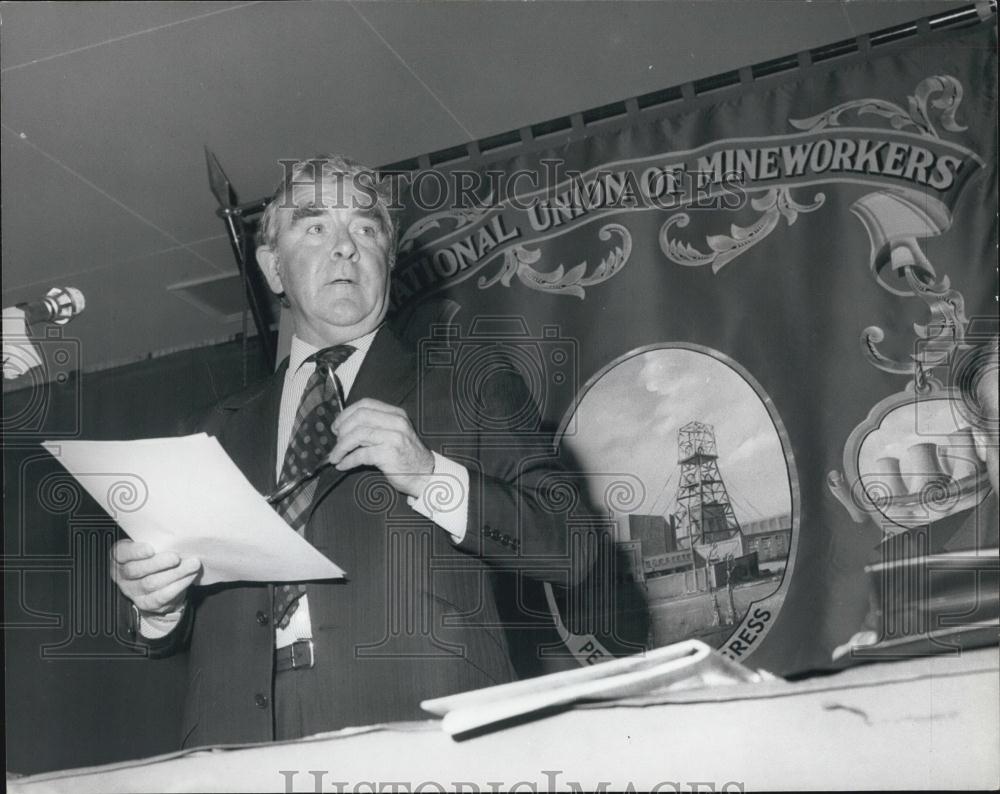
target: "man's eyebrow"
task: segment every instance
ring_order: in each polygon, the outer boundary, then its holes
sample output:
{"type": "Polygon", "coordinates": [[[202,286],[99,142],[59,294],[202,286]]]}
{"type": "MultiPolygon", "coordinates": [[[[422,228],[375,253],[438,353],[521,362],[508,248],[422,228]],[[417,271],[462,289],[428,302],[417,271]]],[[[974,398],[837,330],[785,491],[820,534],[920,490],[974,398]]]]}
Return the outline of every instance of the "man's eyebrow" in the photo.
{"type": "Polygon", "coordinates": [[[377,222],[384,230],[385,224],[382,215],[374,209],[359,209],[357,212],[357,216],[363,219],[371,220],[377,222]]]}
{"type": "MultiPolygon", "coordinates": [[[[322,216],[326,213],[328,208],[317,206],[298,206],[293,210],[289,225],[294,225],[301,220],[313,218],[322,216]]],[[[357,209],[356,216],[363,219],[375,221],[384,231],[385,227],[385,223],[380,213],[373,209],[357,209]]]]}
{"type": "Polygon", "coordinates": [[[297,206],[292,213],[290,225],[294,225],[298,222],[304,219],[318,217],[325,213],[326,209],[315,206],[297,206]]]}

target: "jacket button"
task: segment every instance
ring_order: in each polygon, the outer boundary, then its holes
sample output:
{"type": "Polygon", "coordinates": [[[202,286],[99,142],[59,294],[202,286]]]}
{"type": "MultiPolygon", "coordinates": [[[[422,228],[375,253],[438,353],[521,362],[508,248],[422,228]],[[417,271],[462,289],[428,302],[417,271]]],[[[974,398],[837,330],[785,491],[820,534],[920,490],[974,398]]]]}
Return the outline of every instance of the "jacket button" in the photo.
{"type": "Polygon", "coordinates": [[[256,620],[259,625],[264,626],[268,625],[269,621],[269,616],[263,611],[258,611],[256,614],[256,620]]]}
{"type": "Polygon", "coordinates": [[[256,706],[261,709],[266,709],[268,705],[269,700],[268,696],[262,693],[257,693],[254,697],[254,701],[256,706]]]}

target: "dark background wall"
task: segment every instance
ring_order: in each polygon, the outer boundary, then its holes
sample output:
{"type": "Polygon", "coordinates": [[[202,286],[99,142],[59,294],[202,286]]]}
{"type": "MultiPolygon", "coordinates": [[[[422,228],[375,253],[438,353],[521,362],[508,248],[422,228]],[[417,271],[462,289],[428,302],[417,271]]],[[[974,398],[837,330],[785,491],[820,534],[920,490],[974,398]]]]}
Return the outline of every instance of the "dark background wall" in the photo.
{"type": "MultiPolygon", "coordinates": [[[[67,378],[61,383],[30,386],[4,395],[4,552],[5,728],[8,771],[29,773],[151,755],[175,749],[185,673],[183,657],[151,661],[127,647],[117,615],[115,589],[107,574],[107,553],[117,533],[114,523],[75,483],[39,442],[53,438],[126,439],[174,435],[178,420],[242,386],[244,357],[238,342],[182,352],[112,370],[67,378]]],[[[252,380],[267,372],[253,344],[246,362],[252,380]]]]}

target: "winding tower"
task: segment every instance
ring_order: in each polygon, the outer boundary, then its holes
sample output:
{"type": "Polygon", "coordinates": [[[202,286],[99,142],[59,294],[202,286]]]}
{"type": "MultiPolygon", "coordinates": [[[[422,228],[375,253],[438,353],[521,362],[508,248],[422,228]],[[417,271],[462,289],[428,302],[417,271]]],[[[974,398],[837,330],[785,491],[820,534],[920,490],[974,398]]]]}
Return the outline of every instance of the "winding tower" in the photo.
{"type": "Polygon", "coordinates": [[[742,534],[718,466],[718,453],[713,425],[691,421],[678,430],[678,461],[680,472],[677,496],[678,537],[686,538],[686,545],[711,545],[731,539],[742,534]]]}

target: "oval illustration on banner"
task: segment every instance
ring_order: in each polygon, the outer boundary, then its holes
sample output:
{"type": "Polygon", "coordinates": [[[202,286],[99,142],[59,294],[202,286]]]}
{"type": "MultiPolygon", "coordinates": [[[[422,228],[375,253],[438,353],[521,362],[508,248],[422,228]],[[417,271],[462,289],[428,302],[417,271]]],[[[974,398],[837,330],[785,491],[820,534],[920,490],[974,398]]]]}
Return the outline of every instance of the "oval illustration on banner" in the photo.
{"type": "Polygon", "coordinates": [[[563,422],[559,442],[581,465],[593,505],[610,519],[621,568],[617,578],[633,581],[645,595],[649,620],[648,647],[657,647],[695,637],[733,658],[744,659],[759,647],[783,602],[798,540],[798,486],[788,437],[769,397],[743,367],[717,351],[695,345],[675,344],[642,347],[610,363],[582,388],[573,414],[563,422]]]}

